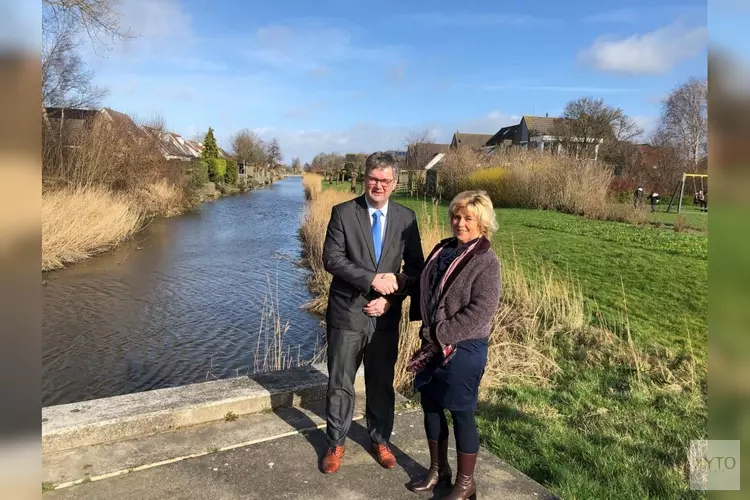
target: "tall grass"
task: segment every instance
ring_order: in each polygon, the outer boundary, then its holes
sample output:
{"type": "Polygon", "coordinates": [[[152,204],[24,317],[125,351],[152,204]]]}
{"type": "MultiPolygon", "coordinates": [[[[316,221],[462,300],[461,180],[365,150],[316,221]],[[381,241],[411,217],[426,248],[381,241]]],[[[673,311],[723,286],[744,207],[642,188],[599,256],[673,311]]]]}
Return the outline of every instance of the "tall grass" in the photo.
{"type": "Polygon", "coordinates": [[[166,160],[160,150],[156,133],[163,126],[152,122],[147,132],[121,114],[113,113],[113,121],[109,122],[100,117],[90,120],[84,124],[70,120],[61,122],[53,120],[43,127],[43,220],[42,245],[43,249],[42,270],[46,271],[60,268],[113,248],[142,228],[145,220],[155,216],[172,216],[183,212],[190,206],[193,193],[187,176],[185,163],[166,160]]]}
{"type": "Polygon", "coordinates": [[[145,221],[144,213],[136,198],[123,194],[116,194],[104,187],[80,187],[57,189],[44,193],[42,199],[42,270],[46,271],[61,268],[68,264],[87,259],[100,252],[108,250],[119,244],[140,229],[145,221]]]}
{"type": "MultiPolygon", "coordinates": [[[[628,339],[617,336],[618,325],[589,325],[590,312],[586,307],[583,291],[574,280],[551,269],[535,269],[532,274],[521,266],[512,249],[501,256],[502,300],[494,318],[486,371],[482,384],[482,391],[510,382],[523,382],[544,386],[560,371],[561,358],[576,357],[592,367],[601,367],[613,362],[639,370],[648,366],[650,375],[663,380],[667,363],[654,361],[653,356],[637,348],[628,339]]],[[[308,201],[300,233],[307,265],[311,268],[310,289],[316,297],[307,305],[308,309],[321,314],[325,313],[331,277],[322,267],[322,250],[327,225],[333,204],[350,199],[351,195],[333,190],[324,190],[308,201]]],[[[409,358],[419,347],[419,323],[408,321],[409,298],[404,303],[400,328],[399,351],[394,385],[403,394],[410,394],[413,379],[407,368],[409,358]]],[[[446,208],[424,202],[422,209],[418,211],[423,250],[426,256],[437,243],[448,235],[441,225],[438,210],[446,208]]],[[[668,373],[668,379],[684,383],[684,374],[668,373]]],[[[315,182],[316,178],[310,177],[308,182],[315,182]]]]}
{"type": "Polygon", "coordinates": [[[640,224],[645,223],[647,216],[645,212],[610,203],[609,189],[614,177],[611,167],[601,162],[536,151],[516,150],[499,151],[489,158],[466,149],[460,149],[448,153],[440,165],[439,176],[443,196],[450,198],[464,190],[473,189],[486,190],[497,208],[524,208],[552,210],[606,220],[617,220],[640,224]]]}
{"type": "Polygon", "coordinates": [[[303,185],[308,199],[299,233],[303,249],[303,264],[311,268],[311,276],[307,284],[314,297],[304,308],[315,313],[322,314],[326,311],[328,290],[331,282],[331,276],[323,267],[323,247],[328,224],[333,206],[354,198],[350,193],[330,189],[323,191],[321,186],[323,178],[316,174],[304,174],[303,179],[303,185]]]}

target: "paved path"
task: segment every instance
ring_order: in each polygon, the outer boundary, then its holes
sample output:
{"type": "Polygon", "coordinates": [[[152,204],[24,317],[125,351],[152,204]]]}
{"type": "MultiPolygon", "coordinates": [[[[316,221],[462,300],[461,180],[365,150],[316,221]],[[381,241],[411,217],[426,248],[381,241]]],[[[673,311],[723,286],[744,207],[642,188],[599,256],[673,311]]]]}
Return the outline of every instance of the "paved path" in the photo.
{"type": "MultiPolygon", "coordinates": [[[[395,470],[385,470],[375,462],[368,450],[368,436],[361,420],[353,424],[342,467],[336,475],[323,475],[318,468],[319,459],[325,448],[324,431],[316,430],[175,462],[45,493],[43,499],[94,499],[111,498],[140,500],[153,499],[301,499],[305,500],[342,499],[427,499],[431,496],[412,494],[404,486],[410,478],[424,473],[429,462],[422,424],[422,414],[418,411],[406,411],[397,416],[393,442],[399,465],[395,470]]],[[[478,498],[518,500],[556,498],[539,485],[483,449],[477,463],[478,498]]],[[[450,458],[455,471],[455,448],[451,445],[450,458]]]]}

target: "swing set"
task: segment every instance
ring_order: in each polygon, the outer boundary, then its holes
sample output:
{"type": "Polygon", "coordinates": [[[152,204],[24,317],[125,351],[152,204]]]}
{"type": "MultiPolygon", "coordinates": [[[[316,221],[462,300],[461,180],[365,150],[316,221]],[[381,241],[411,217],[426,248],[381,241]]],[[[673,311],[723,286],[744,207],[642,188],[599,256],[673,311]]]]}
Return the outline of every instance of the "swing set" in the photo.
{"type": "Polygon", "coordinates": [[[688,178],[692,178],[694,196],[693,201],[695,205],[699,205],[701,212],[707,212],[706,190],[704,184],[704,178],[707,183],[708,174],[683,173],[682,179],[677,183],[666,212],[670,212],[672,206],[679,189],[679,196],[677,204],[677,214],[681,212],[686,181],[688,178]],[[696,179],[700,179],[700,191],[698,188],[698,184],[696,179]]]}

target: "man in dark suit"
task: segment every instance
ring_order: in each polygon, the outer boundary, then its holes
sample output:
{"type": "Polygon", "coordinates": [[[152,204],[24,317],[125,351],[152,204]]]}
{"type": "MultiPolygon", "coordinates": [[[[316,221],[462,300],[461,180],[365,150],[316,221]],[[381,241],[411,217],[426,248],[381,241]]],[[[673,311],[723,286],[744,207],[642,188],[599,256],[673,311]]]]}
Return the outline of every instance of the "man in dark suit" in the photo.
{"type": "MultiPolygon", "coordinates": [[[[398,354],[399,328],[403,298],[415,293],[424,259],[416,217],[412,210],[389,200],[397,181],[398,168],[394,155],[378,152],[367,157],[364,175],[365,194],[333,207],[324,245],[323,258],[325,269],[334,276],[330,285],[326,319],[327,331],[329,380],[327,394],[327,437],[329,448],[321,464],[324,473],[333,473],[339,469],[344,450],[344,442],[352,420],[354,403],[354,380],[360,364],[364,361],[366,393],[366,419],[374,453],[381,466],[391,469],[397,464],[388,444],[393,429],[395,394],[393,386],[394,370],[398,354]]],[[[411,301],[410,320],[419,320],[418,294],[411,301]]]]}

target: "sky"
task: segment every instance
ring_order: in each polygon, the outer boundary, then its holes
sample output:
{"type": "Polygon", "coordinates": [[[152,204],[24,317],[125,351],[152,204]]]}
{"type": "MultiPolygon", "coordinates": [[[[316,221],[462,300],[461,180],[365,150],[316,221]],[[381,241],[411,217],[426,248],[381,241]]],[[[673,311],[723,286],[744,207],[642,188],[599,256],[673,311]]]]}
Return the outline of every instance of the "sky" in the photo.
{"type": "MultiPolygon", "coordinates": [[[[235,0],[120,0],[124,23],[139,38],[86,52],[85,61],[95,72],[95,83],[110,89],[102,105],[143,118],[160,115],[169,129],[190,139],[212,127],[222,148],[229,149],[231,135],[244,128],[254,130],[264,139],[278,138],[286,163],[297,157],[309,162],[317,152],[363,152],[405,148],[405,138],[412,131],[427,131],[435,142],[449,143],[454,132],[495,134],[500,127],[517,123],[522,115],[559,116],[568,101],[585,96],[604,99],[607,104],[620,107],[645,129],[644,143],[658,118],[662,99],[676,86],[693,76],[705,79],[708,37],[706,2],[637,0],[608,4],[586,0],[563,2],[552,0],[514,3],[465,0],[461,2],[434,0],[417,7],[418,2],[342,0],[251,2],[235,0]]],[[[729,3],[745,0],[719,0],[729,3]]]]}

